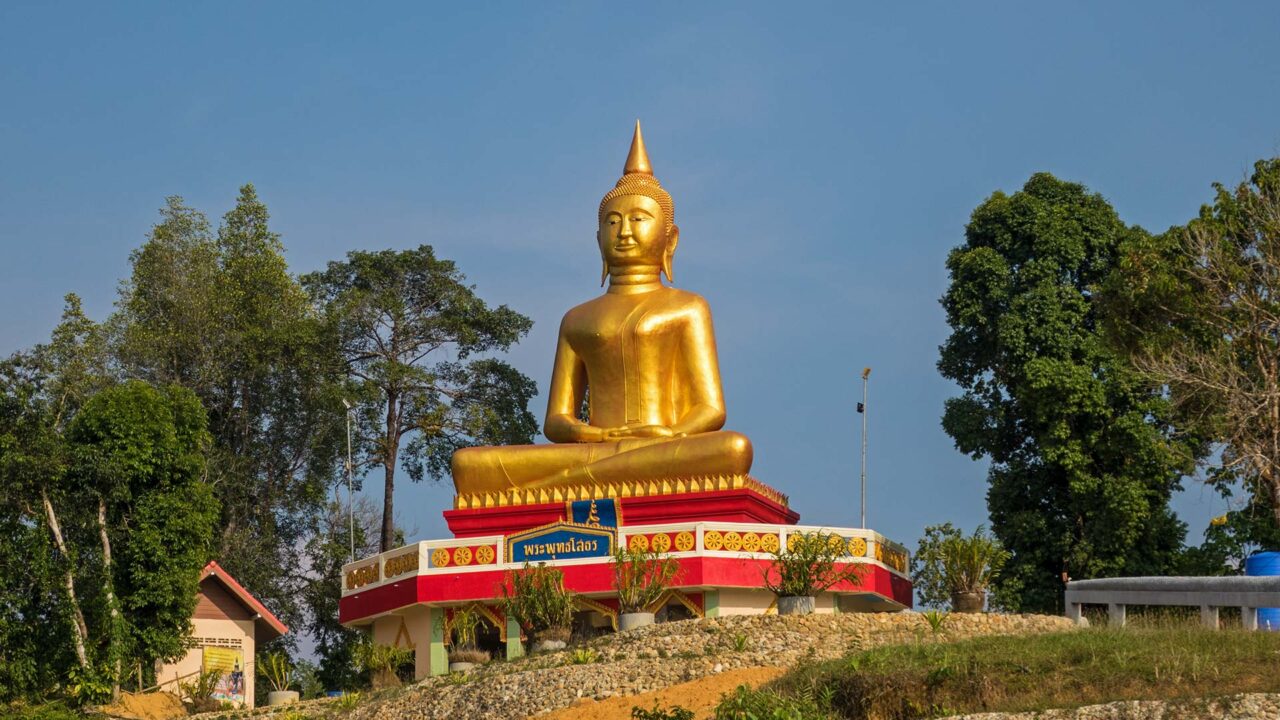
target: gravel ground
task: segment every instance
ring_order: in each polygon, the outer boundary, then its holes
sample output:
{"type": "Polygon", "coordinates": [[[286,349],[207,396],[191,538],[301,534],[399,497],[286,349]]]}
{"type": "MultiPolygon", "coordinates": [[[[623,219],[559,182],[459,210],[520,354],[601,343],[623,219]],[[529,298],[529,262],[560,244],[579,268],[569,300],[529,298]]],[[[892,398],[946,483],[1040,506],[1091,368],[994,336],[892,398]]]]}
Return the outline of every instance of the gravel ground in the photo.
{"type": "Polygon", "coordinates": [[[1052,710],[1023,713],[989,713],[955,716],[946,720],[1273,720],[1280,717],[1280,694],[1242,694],[1221,698],[1166,701],[1125,701],[1064,710],[1052,710]]]}

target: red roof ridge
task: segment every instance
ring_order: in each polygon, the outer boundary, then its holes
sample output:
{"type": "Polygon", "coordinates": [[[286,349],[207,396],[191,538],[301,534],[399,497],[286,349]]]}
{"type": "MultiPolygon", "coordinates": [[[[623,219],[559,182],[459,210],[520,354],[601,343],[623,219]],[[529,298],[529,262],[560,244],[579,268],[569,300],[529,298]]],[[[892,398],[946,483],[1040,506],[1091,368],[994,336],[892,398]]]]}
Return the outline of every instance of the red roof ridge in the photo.
{"type": "Polygon", "coordinates": [[[262,620],[279,635],[287,634],[290,629],[283,623],[258,600],[242,586],[223,568],[215,561],[211,561],[201,570],[200,581],[212,576],[235,595],[245,605],[258,614],[258,619],[262,620]]]}

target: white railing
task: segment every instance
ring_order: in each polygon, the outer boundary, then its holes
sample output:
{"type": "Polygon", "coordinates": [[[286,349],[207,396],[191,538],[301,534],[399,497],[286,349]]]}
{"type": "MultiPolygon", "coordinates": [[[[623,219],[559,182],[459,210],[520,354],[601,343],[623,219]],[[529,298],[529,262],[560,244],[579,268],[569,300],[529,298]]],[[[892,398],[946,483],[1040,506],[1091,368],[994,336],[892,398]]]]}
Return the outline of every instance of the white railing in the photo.
{"type": "MultiPolygon", "coordinates": [[[[907,577],[909,555],[905,547],[886,538],[873,530],[835,527],[723,522],[706,522],[624,526],[617,529],[617,543],[627,544],[636,536],[655,537],[663,533],[672,544],[665,552],[676,558],[701,556],[758,559],[769,559],[773,553],[758,544],[766,536],[774,536],[779,547],[786,547],[788,536],[798,533],[824,532],[841,536],[849,547],[849,562],[877,564],[902,577],[907,577]],[[674,539],[682,533],[693,534],[693,546],[687,550],[679,550],[674,539]],[[750,550],[743,548],[743,538],[752,533],[757,540],[749,543],[758,549],[750,550]],[[737,533],[736,539],[726,544],[726,535],[737,533]],[[859,557],[853,549],[863,549],[859,557]],[[709,533],[713,540],[708,548],[709,533]]],[[[509,563],[506,555],[509,538],[503,534],[477,537],[422,541],[346,564],[343,568],[343,596],[421,576],[503,570],[519,567],[521,563],[509,563]]],[[[611,562],[611,557],[605,556],[554,561],[556,565],[573,565],[611,562]]]]}

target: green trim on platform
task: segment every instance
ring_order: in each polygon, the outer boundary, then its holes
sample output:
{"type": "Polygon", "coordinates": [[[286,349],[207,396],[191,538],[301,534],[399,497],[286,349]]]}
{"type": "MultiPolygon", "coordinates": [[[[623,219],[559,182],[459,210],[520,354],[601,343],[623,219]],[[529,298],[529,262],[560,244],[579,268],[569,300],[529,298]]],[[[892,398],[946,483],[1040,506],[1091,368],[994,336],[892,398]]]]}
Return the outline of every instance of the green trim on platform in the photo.
{"type": "Polygon", "coordinates": [[[703,601],[704,617],[711,618],[720,616],[719,597],[719,590],[703,590],[703,601]]]}
{"type": "Polygon", "coordinates": [[[430,654],[429,674],[433,676],[443,675],[448,672],[448,657],[444,641],[444,631],[445,609],[438,607],[429,607],[431,633],[429,650],[430,654]]]}
{"type": "Polygon", "coordinates": [[[508,618],[506,621],[506,657],[509,660],[524,656],[524,649],[521,640],[521,630],[518,624],[514,619],[508,618]]]}

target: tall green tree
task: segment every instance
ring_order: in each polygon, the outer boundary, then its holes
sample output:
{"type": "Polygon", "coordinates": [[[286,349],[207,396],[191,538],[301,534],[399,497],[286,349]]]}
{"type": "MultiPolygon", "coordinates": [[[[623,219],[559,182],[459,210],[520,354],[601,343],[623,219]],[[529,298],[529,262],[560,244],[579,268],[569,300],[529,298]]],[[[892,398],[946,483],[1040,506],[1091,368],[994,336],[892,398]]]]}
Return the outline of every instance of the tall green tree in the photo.
{"type": "Polygon", "coordinates": [[[530,443],[538,425],[526,406],[536,391],[535,383],[508,364],[482,354],[506,350],[528,332],[532,322],[504,305],[491,309],[465,281],[453,262],[437,258],[431,246],[423,245],[408,251],[350,252],[345,261],[329,263],[326,269],[302,279],[317,303],[323,306],[352,380],[361,455],[366,466],[382,468],[384,477],[383,513],[380,546],[383,552],[395,546],[394,487],[397,463],[415,480],[445,477],[454,450],[472,444],[530,443]]]}
{"type": "Polygon", "coordinates": [[[78,498],[78,541],[84,557],[91,558],[95,582],[95,653],[103,675],[110,678],[117,691],[122,678],[136,662],[151,668],[156,660],[173,660],[183,655],[198,591],[199,571],[209,561],[219,504],[204,476],[208,439],[205,413],[193,392],[175,385],[159,390],[141,381],[130,381],[94,394],[76,415],[67,431],[70,459],[67,480],[78,498]]]}
{"type": "Polygon", "coordinates": [[[1001,601],[1037,611],[1057,610],[1064,576],[1082,578],[1132,574],[1159,574],[1174,564],[1186,530],[1168,508],[1169,498],[1205,447],[1195,439],[1174,434],[1169,407],[1156,385],[1145,380],[1108,346],[1100,331],[1095,291],[1113,267],[1119,244],[1144,232],[1124,225],[1103,197],[1047,174],[1036,174],[1013,196],[997,192],[975,210],[966,229],[966,242],[951,252],[946,263],[952,280],[942,302],[953,332],[941,348],[940,373],[962,386],[963,394],[946,402],[942,425],[962,452],[990,460],[988,503],[994,533],[1013,555],[1001,575],[1001,601]]]}
{"type": "Polygon", "coordinates": [[[39,697],[73,676],[81,700],[94,700],[97,689],[116,690],[127,670],[184,653],[200,568],[206,560],[218,507],[204,479],[205,415],[194,394],[174,386],[162,391],[137,381],[117,387],[108,373],[102,329],[85,318],[75,297],[68,296],[67,309],[50,342],[0,363],[0,563],[0,697],[39,697]]]}
{"type": "Polygon", "coordinates": [[[367,634],[363,631],[342,626],[339,622],[339,602],[343,586],[342,566],[350,560],[353,546],[355,557],[366,557],[379,551],[380,523],[380,510],[365,498],[359,497],[351,508],[335,499],[328,504],[325,512],[319,516],[306,544],[305,557],[312,578],[303,591],[309,611],[307,629],[315,644],[314,648],[318,661],[317,678],[328,689],[357,690],[360,686],[360,670],[357,666],[356,649],[367,634]]]}
{"type": "Polygon", "coordinates": [[[295,278],[289,274],[280,237],[269,228],[269,213],[251,185],[246,185],[215,233],[204,215],[171,197],[146,243],[131,256],[132,274],[123,285],[112,324],[114,352],[125,375],[161,384],[175,383],[193,390],[207,409],[212,443],[208,473],[221,507],[215,554],[221,564],[290,624],[302,623],[304,610],[298,599],[306,579],[299,557],[314,516],[323,508],[329,484],[333,481],[344,434],[340,387],[343,376],[335,344],[295,278]]]}
{"type": "Polygon", "coordinates": [[[1152,381],[1166,387],[1180,426],[1218,442],[1221,462],[1207,477],[1224,491],[1241,482],[1251,496],[1246,515],[1232,515],[1230,524],[1244,542],[1274,543],[1280,523],[1280,158],[1256,162],[1251,179],[1231,189],[1218,183],[1213,204],[1202,206],[1198,217],[1159,236],[1136,238],[1124,245],[1119,264],[1102,292],[1109,335],[1125,355],[1152,381]],[[1269,522],[1262,522],[1257,510],[1270,510],[1269,522]]]}

